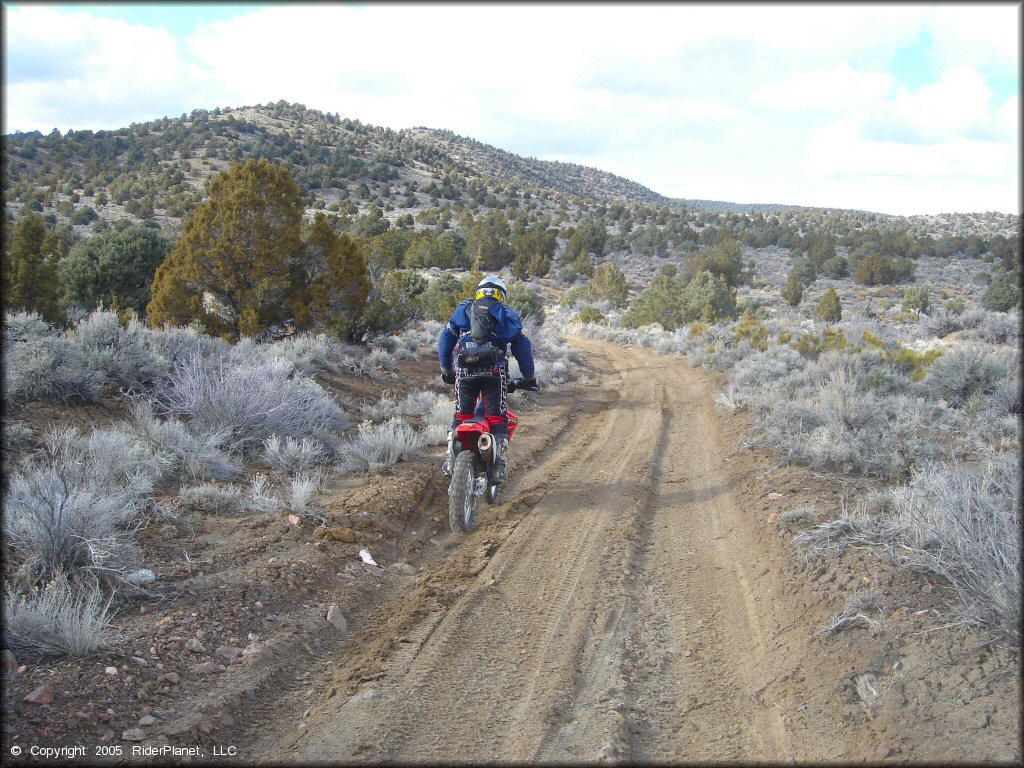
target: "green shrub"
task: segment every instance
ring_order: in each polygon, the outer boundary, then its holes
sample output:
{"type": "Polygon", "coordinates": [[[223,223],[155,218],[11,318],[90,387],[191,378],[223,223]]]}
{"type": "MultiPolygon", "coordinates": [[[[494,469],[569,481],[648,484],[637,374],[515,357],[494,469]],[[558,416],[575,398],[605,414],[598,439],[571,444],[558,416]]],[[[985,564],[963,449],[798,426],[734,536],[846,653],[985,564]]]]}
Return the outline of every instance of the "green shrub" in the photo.
{"type": "Polygon", "coordinates": [[[914,311],[922,313],[926,313],[929,308],[929,298],[927,289],[922,286],[911,286],[904,292],[902,307],[904,311],[914,311]]]}
{"type": "Polygon", "coordinates": [[[825,261],[822,265],[821,270],[822,274],[831,279],[841,279],[849,276],[849,267],[846,258],[842,256],[836,256],[825,261]]]}
{"type": "Polygon", "coordinates": [[[531,317],[538,326],[542,326],[546,318],[542,299],[538,293],[524,283],[518,282],[509,286],[506,302],[512,306],[524,321],[531,317]]]}
{"type": "Polygon", "coordinates": [[[576,286],[563,293],[559,302],[560,306],[570,308],[584,297],[584,288],[581,286],[576,286]]]}
{"type": "Polygon", "coordinates": [[[584,323],[599,323],[604,321],[605,317],[601,311],[592,305],[587,305],[580,310],[577,316],[577,321],[584,323]]]}
{"type": "Polygon", "coordinates": [[[848,351],[853,349],[853,345],[848,341],[842,329],[834,329],[830,326],[826,326],[820,336],[816,333],[810,331],[803,333],[792,347],[797,350],[802,357],[816,359],[823,351],[848,351]]]}
{"type": "Polygon", "coordinates": [[[686,287],[683,294],[684,316],[686,320],[700,320],[706,322],[713,322],[733,316],[735,312],[734,295],[724,277],[704,271],[694,276],[686,287]]]}
{"type": "Polygon", "coordinates": [[[981,300],[982,307],[990,311],[1007,312],[1020,305],[1021,297],[1019,286],[1015,285],[1006,275],[1000,274],[992,279],[981,300]]]}
{"type": "Polygon", "coordinates": [[[611,301],[615,307],[623,307],[627,304],[628,292],[628,286],[625,275],[620,268],[613,263],[609,262],[595,267],[593,276],[587,285],[587,292],[593,300],[600,300],[605,299],[611,301]]]}
{"type": "Polygon", "coordinates": [[[96,221],[99,217],[96,211],[91,206],[83,206],[75,211],[71,218],[72,223],[80,225],[86,225],[96,221]]]}
{"type": "Polygon", "coordinates": [[[869,286],[894,284],[896,276],[892,260],[877,253],[873,253],[863,258],[857,266],[854,275],[854,281],[859,284],[869,286]]]}
{"type": "Polygon", "coordinates": [[[946,310],[952,314],[959,315],[965,311],[966,307],[965,301],[961,298],[957,297],[948,300],[945,304],[946,310]]]}
{"type": "Polygon", "coordinates": [[[741,315],[734,329],[734,334],[737,340],[748,340],[751,345],[759,351],[763,351],[767,350],[768,344],[768,332],[764,324],[760,322],[750,312],[746,311],[741,315]]]}
{"type": "Polygon", "coordinates": [[[811,260],[803,256],[795,262],[790,273],[798,279],[802,286],[807,287],[813,284],[817,278],[817,268],[811,260]]]}
{"type": "Polygon", "coordinates": [[[840,322],[842,315],[841,302],[838,294],[834,288],[829,288],[822,296],[815,310],[815,317],[820,320],[827,323],[831,323],[840,322]]]}
{"type": "Polygon", "coordinates": [[[804,290],[803,285],[795,271],[791,271],[788,277],[786,286],[782,289],[782,298],[792,307],[797,307],[801,302],[804,290]]]}

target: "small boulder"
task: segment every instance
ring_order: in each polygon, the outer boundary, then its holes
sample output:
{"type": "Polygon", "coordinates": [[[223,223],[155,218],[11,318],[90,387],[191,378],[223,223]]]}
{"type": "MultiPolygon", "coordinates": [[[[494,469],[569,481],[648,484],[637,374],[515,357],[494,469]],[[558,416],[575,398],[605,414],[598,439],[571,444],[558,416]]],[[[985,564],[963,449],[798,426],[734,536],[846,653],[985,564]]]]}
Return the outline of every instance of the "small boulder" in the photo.
{"type": "Polygon", "coordinates": [[[218,647],[215,652],[218,656],[224,657],[229,664],[233,662],[242,655],[243,651],[242,649],[235,646],[227,645],[218,647]]]}
{"type": "Polygon", "coordinates": [[[340,632],[345,632],[347,629],[347,620],[343,614],[339,606],[335,604],[331,606],[326,615],[326,620],[330,623],[340,632]]]}
{"type": "Polygon", "coordinates": [[[150,726],[156,723],[157,719],[153,716],[148,714],[139,719],[139,723],[138,721],[139,726],[150,726]]]}
{"type": "Polygon", "coordinates": [[[34,704],[41,705],[50,704],[54,698],[54,690],[49,686],[43,685],[32,691],[24,697],[24,700],[34,704]]]}
{"type": "Polygon", "coordinates": [[[248,657],[259,653],[264,650],[265,646],[264,644],[258,641],[253,641],[244,648],[242,652],[242,657],[248,657]]]}
{"type": "Polygon", "coordinates": [[[226,671],[226,667],[213,661],[207,662],[198,666],[195,671],[199,674],[204,675],[217,674],[226,671]]]}
{"type": "Polygon", "coordinates": [[[191,638],[186,642],[185,647],[190,652],[198,654],[203,653],[206,651],[205,647],[198,638],[191,638]]]}
{"type": "Polygon", "coordinates": [[[140,728],[136,727],[127,730],[123,732],[122,737],[123,740],[137,742],[145,740],[146,736],[144,731],[140,728]]]}
{"type": "Polygon", "coordinates": [[[148,584],[154,582],[156,579],[156,575],[152,570],[146,569],[140,569],[130,574],[124,578],[124,581],[130,584],[137,585],[148,584]]]}

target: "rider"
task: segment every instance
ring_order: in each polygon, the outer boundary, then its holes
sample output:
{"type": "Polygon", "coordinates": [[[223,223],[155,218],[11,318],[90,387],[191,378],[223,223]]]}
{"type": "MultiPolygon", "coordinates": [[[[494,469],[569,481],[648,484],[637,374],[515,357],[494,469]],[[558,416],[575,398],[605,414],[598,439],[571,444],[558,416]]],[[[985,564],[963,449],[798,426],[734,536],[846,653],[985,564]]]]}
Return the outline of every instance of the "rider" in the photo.
{"type": "Polygon", "coordinates": [[[461,448],[453,432],[459,424],[473,417],[478,395],[483,402],[489,427],[496,440],[493,481],[504,482],[507,478],[508,421],[507,417],[509,380],[507,356],[509,351],[515,357],[524,378],[522,389],[537,391],[531,341],[522,331],[522,322],[515,310],[505,303],[507,292],[504,282],[496,275],[487,275],[479,282],[474,299],[465,299],[456,307],[448,323],[439,335],[438,351],[442,380],[447,384],[456,384],[456,409],[448,439],[448,450],[443,470],[446,475],[451,475],[456,452],[461,448]]]}

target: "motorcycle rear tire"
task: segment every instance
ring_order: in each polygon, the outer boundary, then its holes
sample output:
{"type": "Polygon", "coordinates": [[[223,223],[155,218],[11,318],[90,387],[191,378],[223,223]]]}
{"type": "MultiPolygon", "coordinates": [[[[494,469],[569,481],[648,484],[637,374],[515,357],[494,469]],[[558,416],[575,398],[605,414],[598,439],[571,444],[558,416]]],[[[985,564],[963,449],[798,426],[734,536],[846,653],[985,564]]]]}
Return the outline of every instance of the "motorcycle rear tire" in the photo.
{"type": "Polygon", "coordinates": [[[468,533],[472,529],[479,496],[474,493],[477,475],[484,470],[482,461],[470,450],[464,450],[457,455],[453,469],[451,483],[449,489],[449,528],[454,532],[461,530],[468,533]]]}

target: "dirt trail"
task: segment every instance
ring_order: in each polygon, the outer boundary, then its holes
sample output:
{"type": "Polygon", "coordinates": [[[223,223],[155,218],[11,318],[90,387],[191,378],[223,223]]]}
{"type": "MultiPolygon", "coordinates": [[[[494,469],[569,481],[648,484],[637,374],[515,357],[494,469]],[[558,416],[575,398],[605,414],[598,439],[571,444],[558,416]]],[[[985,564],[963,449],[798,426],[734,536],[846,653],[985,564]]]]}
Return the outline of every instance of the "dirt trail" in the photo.
{"type": "Polygon", "coordinates": [[[529,468],[518,471],[507,491],[518,514],[498,531],[487,531],[486,519],[501,507],[483,510],[482,529],[453,543],[452,559],[464,548],[478,548],[486,563],[448,607],[430,597],[432,589],[408,600],[400,610],[419,617],[389,653],[380,671],[348,697],[334,696],[314,707],[302,730],[290,732],[264,754],[274,762],[594,761],[600,759],[658,761],[829,759],[846,751],[828,722],[799,728],[799,739],[787,726],[783,710],[762,700],[759,694],[802,662],[790,653],[782,670],[769,632],[798,620],[777,597],[771,568],[730,493],[737,480],[719,438],[709,390],[684,362],[580,338],[576,342],[603,372],[562,434],[529,468]]]}

